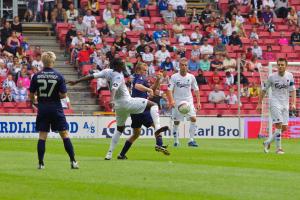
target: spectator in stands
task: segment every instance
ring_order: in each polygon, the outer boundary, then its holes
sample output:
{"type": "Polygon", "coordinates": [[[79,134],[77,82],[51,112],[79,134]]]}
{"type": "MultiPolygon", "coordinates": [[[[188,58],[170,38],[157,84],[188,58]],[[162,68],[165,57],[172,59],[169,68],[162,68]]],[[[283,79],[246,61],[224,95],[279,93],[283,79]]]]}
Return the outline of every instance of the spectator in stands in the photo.
{"type": "Polygon", "coordinates": [[[250,4],[248,5],[250,5],[250,9],[254,11],[254,12],[259,14],[260,15],[262,8],[262,0],[250,0],[250,4]]]}
{"type": "Polygon", "coordinates": [[[233,74],[229,71],[228,70],[225,74],[225,85],[230,86],[234,84],[234,78],[233,74]]]}
{"type": "Polygon", "coordinates": [[[98,67],[101,71],[102,70],[110,67],[109,66],[110,63],[108,59],[105,54],[101,54],[103,53],[99,50],[97,52],[97,56],[94,60],[94,63],[97,64],[97,69],[98,67]]]}
{"type": "Polygon", "coordinates": [[[188,62],[188,69],[191,71],[198,71],[200,69],[200,65],[199,58],[195,57],[191,57],[189,61],[188,62]]]}
{"type": "Polygon", "coordinates": [[[272,25],[273,18],[273,14],[269,6],[266,6],[266,7],[263,12],[262,15],[263,23],[265,27],[270,27],[271,23],[272,25]]]}
{"type": "Polygon", "coordinates": [[[209,44],[208,43],[208,39],[206,38],[203,39],[203,44],[200,48],[200,51],[202,55],[206,54],[208,55],[212,55],[213,53],[213,47],[209,44]]]}
{"type": "Polygon", "coordinates": [[[230,57],[231,56],[227,53],[225,53],[225,58],[223,62],[223,66],[225,70],[226,71],[230,71],[232,72],[236,70],[236,66],[237,64],[235,59],[230,57]]]}
{"type": "Polygon", "coordinates": [[[165,115],[168,114],[169,110],[168,105],[167,96],[165,92],[164,94],[163,92],[162,97],[160,100],[160,105],[159,103],[160,107],[160,113],[161,115],[165,115]]]}
{"type": "Polygon", "coordinates": [[[254,54],[257,58],[258,59],[262,59],[262,49],[259,45],[258,47],[258,43],[255,39],[253,42],[252,50],[253,56],[254,54]]]}
{"type": "Polygon", "coordinates": [[[19,17],[17,16],[16,15],[13,19],[13,21],[11,25],[11,28],[13,32],[14,30],[17,34],[17,36],[20,36],[21,35],[23,31],[22,24],[19,20],[19,17]]]}
{"type": "Polygon", "coordinates": [[[233,31],[231,36],[229,38],[229,45],[234,46],[238,46],[242,47],[243,45],[241,40],[239,36],[236,31],[233,31]]]}
{"type": "Polygon", "coordinates": [[[115,46],[111,46],[110,51],[109,50],[106,54],[107,59],[108,57],[110,64],[112,61],[118,53],[115,46]]]}
{"type": "Polygon", "coordinates": [[[293,46],[298,45],[300,45],[300,29],[297,25],[295,29],[295,30],[291,35],[291,43],[293,46]]]}
{"type": "Polygon", "coordinates": [[[170,54],[168,50],[167,50],[165,45],[162,45],[161,50],[158,50],[155,54],[155,56],[156,64],[160,66],[163,61],[165,61],[166,58],[171,56],[170,55],[170,54]]]}
{"type": "Polygon", "coordinates": [[[195,77],[196,79],[197,84],[200,85],[207,85],[208,83],[208,82],[204,75],[203,76],[203,72],[200,68],[198,71],[198,75],[195,77]]]}
{"type": "Polygon", "coordinates": [[[209,93],[209,97],[208,99],[210,103],[216,103],[214,104],[224,103],[225,99],[225,93],[222,91],[220,91],[220,87],[217,83],[216,85],[215,83],[214,90],[209,93]]]}
{"type": "Polygon", "coordinates": [[[45,17],[45,21],[47,24],[49,19],[48,16],[49,18],[49,14],[50,12],[50,15],[53,10],[55,6],[55,0],[44,0],[43,9],[45,17]]]}
{"type": "Polygon", "coordinates": [[[179,38],[179,37],[182,33],[184,29],[184,26],[183,26],[178,18],[176,18],[176,22],[175,23],[172,27],[172,30],[174,34],[174,37],[179,38]]]}
{"type": "Polygon", "coordinates": [[[66,15],[68,23],[74,23],[78,17],[79,14],[77,9],[75,8],[73,3],[70,3],[69,8],[66,12],[66,15]]]}
{"type": "Polygon", "coordinates": [[[233,6],[230,6],[228,10],[225,14],[225,18],[227,22],[230,22],[231,21],[233,16],[236,16],[237,12],[237,8],[234,4],[233,6]]]}
{"type": "MultiPolygon", "coordinates": [[[[244,75],[241,71],[240,76],[240,84],[248,84],[249,82],[247,77],[245,76],[244,75]]],[[[238,72],[234,77],[234,84],[238,84],[238,72]]]]}
{"type": "Polygon", "coordinates": [[[217,39],[217,44],[213,47],[214,55],[223,55],[226,50],[226,47],[222,42],[221,38],[217,38],[216,41],[217,39]]]}
{"type": "Polygon", "coordinates": [[[164,45],[165,45],[167,49],[169,52],[173,52],[173,47],[169,46],[171,45],[171,43],[168,38],[169,37],[165,37],[167,36],[163,34],[160,40],[158,40],[158,49],[161,49],[161,46],[164,45]]]}
{"type": "Polygon", "coordinates": [[[255,56],[254,54],[251,60],[247,62],[246,67],[246,69],[244,70],[251,72],[257,72],[262,66],[260,62],[258,62],[256,54],[255,56]]]}
{"type": "Polygon", "coordinates": [[[61,22],[65,22],[65,23],[67,22],[67,18],[66,11],[63,7],[62,3],[58,3],[56,7],[52,10],[51,15],[51,22],[54,23],[61,22]]]}
{"type": "Polygon", "coordinates": [[[211,4],[207,4],[204,10],[203,10],[201,14],[201,18],[200,23],[203,24],[204,24],[207,18],[209,18],[212,12],[212,9],[211,4]]]}
{"type": "Polygon", "coordinates": [[[237,95],[236,95],[233,87],[232,86],[229,90],[229,94],[226,96],[225,101],[226,103],[230,105],[234,105],[238,103],[238,100],[237,95]]]}
{"type": "Polygon", "coordinates": [[[75,25],[72,24],[70,29],[68,31],[66,35],[65,40],[66,50],[69,48],[73,38],[76,37],[77,34],[75,25]]]}
{"type": "Polygon", "coordinates": [[[180,55],[181,59],[182,58],[186,57],[186,49],[184,44],[183,43],[179,43],[179,46],[177,50],[176,48],[176,54],[180,55]]]}
{"type": "Polygon", "coordinates": [[[233,32],[236,32],[237,33],[239,29],[237,25],[236,24],[236,20],[234,17],[230,22],[225,25],[224,28],[226,30],[227,36],[231,36],[233,32]]]}
{"type": "Polygon", "coordinates": [[[3,93],[1,95],[1,102],[13,102],[15,101],[12,94],[11,93],[11,88],[9,87],[5,87],[3,93]]]}
{"type": "Polygon", "coordinates": [[[10,38],[9,36],[6,43],[6,50],[11,53],[15,55],[16,55],[17,49],[18,47],[22,47],[21,46],[19,39],[18,39],[16,31],[12,31],[11,34],[10,38]]]}
{"type": "Polygon", "coordinates": [[[115,24],[111,26],[110,31],[110,32],[113,37],[122,36],[120,35],[124,32],[125,28],[120,22],[120,19],[118,18],[115,19],[115,24]]]}
{"type": "Polygon", "coordinates": [[[257,12],[253,11],[250,15],[249,13],[249,17],[248,20],[250,24],[255,25],[260,25],[261,24],[257,16],[257,12]]]}
{"type": "Polygon", "coordinates": [[[150,0],[141,0],[137,1],[139,2],[139,11],[141,12],[139,12],[142,17],[148,17],[149,15],[148,6],[150,2],[148,1],[150,0]]]}
{"type": "Polygon", "coordinates": [[[263,8],[266,8],[268,5],[272,11],[275,7],[274,1],[272,0],[263,0],[263,8]]]}
{"type": "Polygon", "coordinates": [[[103,47],[101,49],[101,53],[105,55],[111,50],[111,46],[106,43],[108,42],[104,41],[103,42],[103,47]]]}
{"type": "Polygon", "coordinates": [[[110,29],[107,23],[105,22],[104,21],[104,25],[100,30],[100,36],[103,38],[111,36],[110,35],[110,29]]]}
{"type": "Polygon", "coordinates": [[[195,8],[193,8],[193,11],[190,17],[190,24],[199,24],[200,22],[201,16],[197,13],[197,9],[195,8]]]}
{"type": "Polygon", "coordinates": [[[238,10],[237,13],[236,17],[237,23],[242,24],[244,24],[245,20],[243,16],[242,15],[240,10],[238,10]]]}
{"type": "Polygon", "coordinates": [[[16,83],[21,82],[22,86],[23,87],[27,89],[29,89],[30,83],[30,79],[28,75],[27,66],[25,65],[26,66],[22,66],[21,71],[18,72],[16,80],[18,82],[16,83]]]}
{"type": "Polygon", "coordinates": [[[8,72],[7,67],[6,69],[5,61],[2,59],[0,59],[0,80],[2,76],[3,77],[6,77],[8,72]]]}
{"type": "Polygon", "coordinates": [[[168,1],[166,0],[159,0],[158,3],[158,8],[161,15],[163,15],[163,13],[167,11],[168,7],[168,1]]]}
{"type": "Polygon", "coordinates": [[[192,44],[199,45],[203,36],[202,36],[199,26],[196,26],[195,29],[191,34],[190,39],[192,44]]]}
{"type": "Polygon", "coordinates": [[[200,58],[201,53],[200,50],[199,46],[195,44],[193,44],[191,54],[192,57],[196,57],[200,58]]]}
{"type": "Polygon", "coordinates": [[[185,30],[183,30],[181,35],[179,36],[178,41],[180,43],[184,43],[182,44],[189,45],[191,43],[190,38],[186,33],[185,30]]]}
{"type": "Polygon", "coordinates": [[[249,97],[249,84],[248,83],[244,83],[241,88],[240,93],[240,97],[249,97]]]}
{"type": "Polygon", "coordinates": [[[133,19],[131,24],[133,32],[134,31],[140,31],[144,30],[144,26],[145,24],[143,19],[141,18],[139,13],[137,13],[135,17],[135,19],[133,19]]]}
{"type": "Polygon", "coordinates": [[[246,52],[245,56],[246,60],[251,60],[253,56],[252,48],[250,47],[248,47],[246,51],[246,52]]]}
{"type": "Polygon", "coordinates": [[[298,24],[298,16],[294,7],[291,7],[291,10],[289,11],[287,19],[288,19],[288,24],[291,26],[297,26],[298,24]]]}
{"type": "Polygon", "coordinates": [[[219,71],[223,71],[224,70],[222,58],[223,56],[223,54],[216,54],[213,60],[212,60],[210,64],[212,65],[210,67],[211,71],[215,71],[215,70],[219,71]]]}
{"type": "Polygon", "coordinates": [[[275,0],[275,12],[277,16],[277,18],[286,18],[288,14],[288,0],[275,0]]]}
{"type": "Polygon", "coordinates": [[[2,86],[4,88],[8,87],[12,89],[13,91],[15,89],[16,85],[13,79],[13,78],[12,74],[8,74],[7,78],[3,81],[2,86]]]}
{"type": "Polygon", "coordinates": [[[176,18],[176,14],[173,10],[172,5],[171,6],[169,3],[168,8],[164,13],[163,11],[163,16],[162,14],[165,23],[168,24],[174,24],[176,18]]]}
{"type": "Polygon", "coordinates": [[[172,5],[172,7],[176,13],[177,17],[184,17],[186,12],[187,7],[187,3],[186,0],[171,0],[167,3],[170,5],[172,5]]]}
{"type": "MultiPolygon", "coordinates": [[[[145,40],[143,38],[142,40],[141,38],[140,43],[137,47],[137,49],[136,49],[138,54],[141,55],[143,55],[141,54],[145,52],[145,48],[147,45],[145,40]]],[[[154,49],[150,48],[150,52],[154,51],[152,50],[154,49]]]]}
{"type": "Polygon", "coordinates": [[[249,91],[249,97],[259,97],[260,95],[260,88],[256,82],[254,82],[250,84],[249,91]]]}
{"type": "Polygon", "coordinates": [[[89,0],[88,3],[88,10],[89,8],[92,12],[92,16],[93,15],[99,16],[99,8],[100,10],[99,2],[96,0],[89,0]]]}
{"type": "Polygon", "coordinates": [[[176,72],[180,71],[179,70],[180,61],[181,57],[179,54],[175,54],[174,57],[175,57],[172,61],[173,67],[175,71],[176,72]]]}
{"type": "MultiPolygon", "coordinates": [[[[102,18],[106,23],[109,19],[113,18],[114,10],[112,8],[111,2],[110,4],[109,2],[106,6],[106,7],[103,12],[102,18]]],[[[123,9],[124,11],[124,8],[123,9]]]]}
{"type": "Polygon", "coordinates": [[[138,55],[136,48],[136,46],[132,44],[131,44],[127,47],[129,47],[128,56],[130,58],[136,58],[138,55]]]}
{"type": "Polygon", "coordinates": [[[93,19],[91,22],[91,26],[88,26],[87,31],[87,32],[86,36],[90,38],[92,38],[96,36],[100,35],[100,33],[96,25],[96,23],[93,19]]]}
{"type": "Polygon", "coordinates": [[[228,37],[227,32],[225,28],[224,30],[223,28],[222,33],[220,37],[221,41],[222,39],[222,44],[227,45],[229,44],[229,35],[228,37]]]}
{"type": "Polygon", "coordinates": [[[278,40],[278,44],[282,46],[286,46],[289,45],[289,41],[288,40],[285,36],[285,33],[282,31],[281,30],[280,37],[278,40]]]}
{"type": "Polygon", "coordinates": [[[168,70],[167,72],[166,70],[162,72],[162,76],[160,80],[160,84],[162,85],[163,84],[168,85],[169,83],[170,78],[168,74],[168,70]]]}
{"type": "Polygon", "coordinates": [[[259,38],[259,35],[257,33],[257,28],[254,26],[253,25],[252,31],[251,31],[249,39],[256,40],[260,39],[259,38]]]}
{"type": "Polygon", "coordinates": [[[17,87],[13,90],[13,98],[14,98],[16,102],[26,102],[28,98],[28,94],[27,90],[23,85],[22,81],[18,81],[17,83],[17,87]]]}
{"type": "Polygon", "coordinates": [[[143,63],[144,62],[148,64],[148,66],[152,64],[154,60],[154,57],[150,50],[150,47],[149,46],[145,46],[144,51],[146,51],[141,54],[142,56],[143,63]]]}
{"type": "Polygon", "coordinates": [[[74,23],[75,25],[77,33],[78,31],[85,36],[86,35],[87,27],[87,23],[86,25],[83,21],[83,17],[81,16],[80,16],[76,19],[78,20],[74,23]]]}
{"type": "Polygon", "coordinates": [[[41,58],[41,54],[37,54],[35,58],[32,62],[31,66],[34,67],[35,67],[39,70],[38,71],[42,70],[44,66],[42,61],[41,58]]]}
{"type": "Polygon", "coordinates": [[[267,50],[263,55],[263,59],[269,61],[275,61],[276,60],[274,52],[272,50],[272,46],[270,45],[267,46],[267,50]]]}
{"type": "Polygon", "coordinates": [[[85,16],[83,18],[83,23],[84,23],[89,27],[91,27],[92,20],[93,21],[95,22],[96,25],[97,23],[95,16],[92,15],[92,10],[88,9],[85,16]]]}
{"type": "Polygon", "coordinates": [[[173,71],[174,69],[172,61],[171,63],[171,58],[169,57],[167,57],[166,60],[161,63],[160,68],[161,70],[166,71],[173,71]]]}
{"type": "Polygon", "coordinates": [[[10,24],[7,20],[4,24],[3,28],[1,30],[1,44],[4,45],[6,44],[7,40],[11,35],[12,33],[12,29],[10,28],[10,24]]]}
{"type": "Polygon", "coordinates": [[[90,57],[94,50],[87,44],[83,44],[82,48],[83,49],[78,52],[77,60],[80,67],[87,64],[90,64],[90,57]]]}
{"type": "Polygon", "coordinates": [[[127,12],[127,17],[130,21],[131,22],[135,17],[136,13],[137,13],[139,12],[138,7],[135,1],[131,1],[130,3],[129,1],[127,12]]]}
{"type": "Polygon", "coordinates": [[[14,80],[16,80],[16,76],[17,74],[21,69],[21,64],[19,63],[19,59],[15,56],[13,59],[13,64],[11,68],[10,69],[10,75],[11,73],[14,78],[14,80]]]}
{"type": "Polygon", "coordinates": [[[204,58],[200,60],[199,65],[200,69],[203,71],[210,71],[210,62],[208,58],[208,54],[204,54],[203,57],[204,58]]]}

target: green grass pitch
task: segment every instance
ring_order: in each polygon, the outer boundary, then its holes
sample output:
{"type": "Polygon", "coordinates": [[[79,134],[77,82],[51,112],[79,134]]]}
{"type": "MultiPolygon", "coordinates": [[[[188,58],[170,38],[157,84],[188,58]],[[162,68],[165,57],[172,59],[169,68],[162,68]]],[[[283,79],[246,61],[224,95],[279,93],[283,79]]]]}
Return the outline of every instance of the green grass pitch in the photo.
{"type": "MultiPolygon", "coordinates": [[[[154,200],[158,199],[183,200],[195,199],[200,200],[300,200],[300,149],[299,140],[284,140],[283,145],[286,155],[275,155],[274,150],[269,154],[264,154],[262,150],[262,140],[225,140],[209,139],[197,140],[201,147],[195,148],[188,148],[185,141],[181,140],[181,147],[176,149],[170,146],[171,155],[167,156],[154,151],[154,140],[142,139],[136,142],[128,154],[129,160],[119,160],[103,161],[110,139],[72,139],[80,166],[80,170],[71,170],[69,164],[67,155],[64,150],[62,141],[57,139],[48,139],[46,147],[45,170],[37,170],[36,139],[0,139],[0,200],[12,200],[16,199],[25,200],[64,200],[90,200],[95,199],[104,200],[125,199],[136,200],[154,200]]],[[[125,140],[122,138],[115,152],[114,159],[121,149],[125,140]]],[[[171,144],[171,140],[167,139],[166,142],[171,144]]]]}

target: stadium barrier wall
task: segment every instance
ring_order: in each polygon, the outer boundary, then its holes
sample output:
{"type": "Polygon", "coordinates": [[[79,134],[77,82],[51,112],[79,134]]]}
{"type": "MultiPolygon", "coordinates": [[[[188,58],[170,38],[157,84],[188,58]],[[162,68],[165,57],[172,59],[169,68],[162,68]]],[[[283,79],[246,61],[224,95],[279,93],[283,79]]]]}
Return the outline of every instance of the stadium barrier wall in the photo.
{"type": "MultiPolygon", "coordinates": [[[[114,132],[116,125],[115,118],[110,116],[67,116],[67,120],[69,125],[69,131],[72,138],[110,138],[114,132]]],[[[244,121],[241,119],[241,131],[239,131],[238,118],[198,117],[197,122],[198,129],[196,138],[244,138],[244,121]]],[[[10,137],[17,138],[37,138],[38,134],[35,127],[35,116],[0,116],[0,138],[10,137]]],[[[180,133],[179,138],[185,138],[189,137],[189,122],[181,123],[179,131],[180,133]]],[[[143,127],[141,134],[141,138],[154,138],[154,131],[152,128],[148,128],[143,127]]],[[[122,137],[128,137],[133,132],[130,126],[131,122],[129,117],[126,124],[126,128],[122,137]]],[[[161,117],[161,126],[168,125],[171,127],[172,123],[170,117],[161,117]]],[[[49,138],[59,138],[59,134],[53,132],[49,133],[49,138]]],[[[164,137],[173,137],[170,131],[164,133],[164,137]]]]}

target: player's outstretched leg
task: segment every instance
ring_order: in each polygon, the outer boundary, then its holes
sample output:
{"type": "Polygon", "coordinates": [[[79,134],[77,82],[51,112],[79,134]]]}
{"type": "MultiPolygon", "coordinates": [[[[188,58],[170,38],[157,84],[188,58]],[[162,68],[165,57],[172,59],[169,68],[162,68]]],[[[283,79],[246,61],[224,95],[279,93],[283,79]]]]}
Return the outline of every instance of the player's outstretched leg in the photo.
{"type": "Polygon", "coordinates": [[[38,169],[44,169],[45,167],[44,162],[45,146],[47,135],[47,133],[45,132],[40,132],[39,137],[38,144],[37,144],[38,160],[39,160],[38,169]]]}
{"type": "Polygon", "coordinates": [[[126,154],[134,142],[139,136],[141,131],[141,128],[134,128],[133,130],[134,132],[132,136],[127,140],[126,141],[123,147],[121,152],[117,158],[117,159],[124,160],[128,159],[126,155],[126,154]]]}
{"type": "Polygon", "coordinates": [[[63,141],[65,150],[69,156],[71,164],[71,169],[79,169],[79,166],[75,159],[75,155],[73,146],[71,141],[69,137],[69,135],[67,131],[61,131],[60,134],[63,141]]]}
{"type": "Polygon", "coordinates": [[[281,131],[279,135],[278,133],[275,137],[276,149],[276,153],[279,154],[283,154],[285,153],[282,148],[281,141],[281,136],[283,132],[287,130],[287,125],[282,125],[281,131]]]}
{"type": "Polygon", "coordinates": [[[179,140],[179,131],[178,133],[179,125],[179,121],[174,121],[173,128],[174,145],[174,147],[178,147],[180,145],[179,140]]]}
{"type": "Polygon", "coordinates": [[[118,144],[119,139],[122,134],[122,133],[124,130],[125,126],[117,126],[117,129],[115,133],[113,134],[109,149],[105,157],[105,160],[110,160],[112,159],[112,155],[116,145],[118,144]]]}
{"type": "Polygon", "coordinates": [[[197,117],[191,117],[190,120],[191,120],[189,130],[190,140],[188,144],[188,146],[193,147],[198,147],[198,145],[194,139],[194,137],[197,131],[196,118],[197,117]]]}

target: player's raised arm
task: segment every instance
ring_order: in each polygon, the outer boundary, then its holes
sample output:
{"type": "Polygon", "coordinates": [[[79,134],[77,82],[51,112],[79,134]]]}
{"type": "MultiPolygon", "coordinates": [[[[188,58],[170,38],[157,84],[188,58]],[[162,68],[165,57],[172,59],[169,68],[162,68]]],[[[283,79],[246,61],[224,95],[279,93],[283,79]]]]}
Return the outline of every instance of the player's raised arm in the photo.
{"type": "Polygon", "coordinates": [[[195,94],[197,101],[197,108],[198,110],[201,109],[201,105],[200,96],[199,88],[196,80],[194,76],[193,77],[192,88],[195,94]]]}
{"type": "Polygon", "coordinates": [[[289,90],[291,94],[291,110],[295,111],[296,109],[296,97],[297,99],[296,94],[296,89],[293,76],[292,77],[292,78],[290,82],[289,90]]]}
{"type": "Polygon", "coordinates": [[[154,92],[160,85],[160,82],[162,75],[161,73],[158,73],[156,77],[156,79],[154,83],[151,87],[151,88],[154,92]]]}
{"type": "Polygon", "coordinates": [[[73,81],[67,81],[67,84],[69,84],[73,86],[74,85],[78,84],[78,83],[91,80],[95,78],[93,75],[89,75],[85,76],[77,80],[73,81]]]}

